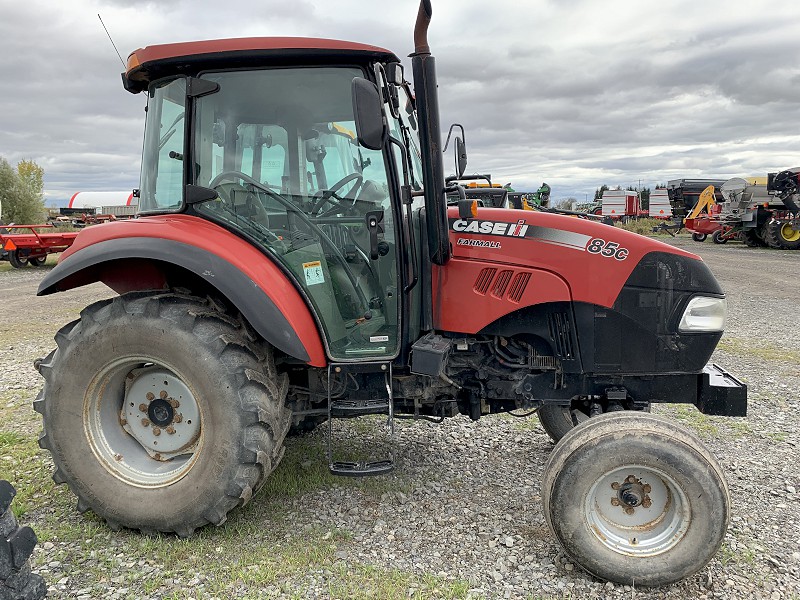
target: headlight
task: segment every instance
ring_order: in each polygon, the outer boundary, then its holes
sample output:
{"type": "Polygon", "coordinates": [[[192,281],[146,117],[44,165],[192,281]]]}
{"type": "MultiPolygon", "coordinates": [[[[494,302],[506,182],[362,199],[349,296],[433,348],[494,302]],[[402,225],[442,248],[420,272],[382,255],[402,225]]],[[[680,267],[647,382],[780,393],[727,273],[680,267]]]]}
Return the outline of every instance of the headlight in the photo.
{"type": "Polygon", "coordinates": [[[697,296],[690,300],[684,312],[679,325],[679,332],[714,332],[723,331],[725,322],[727,308],[725,299],[701,296],[697,296]]]}

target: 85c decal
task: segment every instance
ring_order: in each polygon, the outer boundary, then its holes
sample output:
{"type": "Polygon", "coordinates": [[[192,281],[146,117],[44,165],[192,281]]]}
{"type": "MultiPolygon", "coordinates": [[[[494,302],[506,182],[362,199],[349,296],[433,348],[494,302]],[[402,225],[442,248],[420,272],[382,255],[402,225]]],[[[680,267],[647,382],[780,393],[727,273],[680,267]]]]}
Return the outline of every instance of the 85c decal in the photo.
{"type": "Polygon", "coordinates": [[[628,256],[629,252],[627,248],[620,247],[618,243],[609,241],[599,238],[592,238],[588,243],[585,249],[588,253],[597,254],[604,257],[613,258],[619,261],[625,260],[628,256]]]}

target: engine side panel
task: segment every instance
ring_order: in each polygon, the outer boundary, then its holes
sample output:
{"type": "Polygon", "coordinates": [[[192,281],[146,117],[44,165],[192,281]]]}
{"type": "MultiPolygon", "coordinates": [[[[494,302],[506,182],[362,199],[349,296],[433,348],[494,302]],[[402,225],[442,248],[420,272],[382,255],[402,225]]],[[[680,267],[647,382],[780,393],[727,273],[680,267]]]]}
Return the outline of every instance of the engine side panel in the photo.
{"type": "MultiPolygon", "coordinates": [[[[556,274],[567,283],[574,300],[611,308],[634,269],[645,255],[655,251],[679,255],[700,261],[696,255],[624,230],[593,221],[550,213],[504,209],[478,208],[478,219],[464,221],[458,218],[457,208],[449,210],[450,238],[454,259],[478,260],[541,270],[556,274]]],[[[434,282],[440,286],[454,278],[447,273],[450,264],[434,268],[434,282]]],[[[450,310],[449,306],[441,304],[441,312],[450,310]]]]}
{"type": "Polygon", "coordinates": [[[447,331],[466,333],[476,333],[503,316],[528,306],[571,300],[570,290],[565,281],[555,274],[541,269],[504,265],[486,261],[452,258],[445,267],[439,268],[439,284],[433,288],[434,313],[438,316],[435,328],[447,331]]]}

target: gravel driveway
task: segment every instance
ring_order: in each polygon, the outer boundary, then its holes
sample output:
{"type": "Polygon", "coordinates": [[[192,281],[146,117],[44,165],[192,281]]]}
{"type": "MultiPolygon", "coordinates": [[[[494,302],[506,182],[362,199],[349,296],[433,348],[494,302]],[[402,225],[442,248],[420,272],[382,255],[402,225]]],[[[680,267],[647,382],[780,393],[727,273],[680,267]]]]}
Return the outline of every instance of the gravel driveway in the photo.
{"type": "MultiPolygon", "coordinates": [[[[697,431],[720,460],[730,483],[734,517],[723,547],[708,568],[686,581],[662,589],[637,589],[597,581],[564,559],[545,525],[538,493],[543,466],[553,446],[534,418],[486,417],[474,423],[465,418],[448,419],[442,425],[403,421],[398,424],[396,473],[379,481],[325,480],[275,503],[263,493],[247,509],[234,513],[225,528],[206,530],[188,541],[111,531],[90,514],[78,515],[66,486],[53,487],[43,474],[52,470],[48,453],[36,450],[26,462],[0,455],[0,477],[14,479],[25,505],[21,521],[34,527],[42,540],[33,558],[34,569],[47,579],[51,598],[106,598],[367,597],[373,577],[399,573],[405,582],[395,597],[551,598],[733,598],[800,599],[800,402],[796,391],[800,386],[799,299],[800,253],[748,248],[734,242],[721,247],[680,237],[669,242],[702,255],[728,294],[729,322],[715,360],[749,384],[749,416],[745,419],[703,417],[692,408],[656,407],[653,411],[670,414],[697,431]],[[331,551],[307,568],[281,571],[260,588],[247,576],[248,555],[270,543],[276,548],[298,546],[307,554],[325,547],[331,551]],[[157,559],[153,544],[171,545],[172,563],[157,559]]],[[[0,272],[0,332],[3,342],[3,365],[0,380],[0,435],[32,446],[41,424],[30,406],[42,382],[31,362],[51,349],[53,334],[89,303],[112,294],[100,284],[40,299],[34,292],[47,268],[0,272]]],[[[324,429],[288,442],[287,461],[301,469],[322,463],[324,429]]]]}

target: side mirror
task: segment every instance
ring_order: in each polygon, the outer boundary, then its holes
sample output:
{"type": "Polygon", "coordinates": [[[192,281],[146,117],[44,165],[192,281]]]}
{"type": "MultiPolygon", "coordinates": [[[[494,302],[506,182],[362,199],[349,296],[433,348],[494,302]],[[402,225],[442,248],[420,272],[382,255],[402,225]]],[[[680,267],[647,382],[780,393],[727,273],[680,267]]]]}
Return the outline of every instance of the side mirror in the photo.
{"type": "Polygon", "coordinates": [[[458,179],[462,177],[465,171],[467,163],[467,157],[464,128],[461,124],[455,123],[450,126],[450,127],[443,151],[446,152],[451,137],[455,128],[459,128],[461,132],[460,138],[458,135],[453,136],[455,146],[454,150],[455,154],[455,161],[456,175],[455,179],[458,179]]]}
{"type": "Polygon", "coordinates": [[[373,150],[381,149],[387,136],[387,127],[383,117],[381,96],[377,87],[374,83],[359,77],[352,79],[351,90],[357,137],[359,143],[366,148],[373,150]]]}
{"type": "Polygon", "coordinates": [[[390,84],[397,85],[403,85],[404,81],[404,76],[403,67],[401,63],[387,63],[386,66],[386,71],[387,79],[390,84]]]}
{"type": "Polygon", "coordinates": [[[465,143],[461,137],[455,138],[455,144],[456,160],[458,177],[461,178],[465,171],[467,164],[467,155],[465,143]]]}

